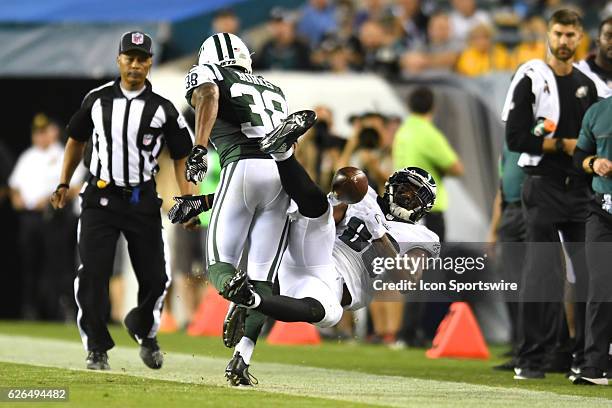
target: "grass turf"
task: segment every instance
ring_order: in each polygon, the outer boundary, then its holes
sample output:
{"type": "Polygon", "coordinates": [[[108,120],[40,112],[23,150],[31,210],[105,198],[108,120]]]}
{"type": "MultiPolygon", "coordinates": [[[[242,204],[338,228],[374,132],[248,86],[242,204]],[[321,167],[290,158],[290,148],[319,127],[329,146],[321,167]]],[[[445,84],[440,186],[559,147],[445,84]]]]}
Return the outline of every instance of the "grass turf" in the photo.
{"type": "MultiPolygon", "coordinates": [[[[321,346],[307,347],[288,347],[268,346],[263,340],[258,346],[252,364],[252,373],[257,374],[257,362],[273,362],[325,368],[333,368],[382,375],[390,375],[502,387],[552,392],[557,394],[604,398],[612,400],[612,387],[584,387],[574,386],[560,374],[547,375],[546,380],[521,382],[512,379],[512,373],[495,371],[490,368],[503,360],[496,357],[488,361],[475,361],[446,359],[432,360],[425,358],[423,350],[410,349],[397,351],[378,346],[343,343],[325,343],[321,346]]],[[[160,343],[165,350],[211,357],[225,357],[229,359],[230,353],[217,338],[195,338],[178,333],[158,336],[160,343]]],[[[76,327],[54,324],[16,322],[0,322],[0,333],[18,335],[80,341],[76,327]]],[[[121,327],[112,327],[110,332],[118,345],[134,346],[133,342],[121,327]]],[[[492,355],[501,354],[503,347],[491,347],[492,355]]],[[[0,378],[0,386],[5,382],[3,374],[0,378]]],[[[2,371],[6,370],[6,365],[2,364],[2,371]]],[[[186,385],[179,383],[178,388],[186,385]]],[[[145,381],[138,379],[130,381],[145,381]]]]}

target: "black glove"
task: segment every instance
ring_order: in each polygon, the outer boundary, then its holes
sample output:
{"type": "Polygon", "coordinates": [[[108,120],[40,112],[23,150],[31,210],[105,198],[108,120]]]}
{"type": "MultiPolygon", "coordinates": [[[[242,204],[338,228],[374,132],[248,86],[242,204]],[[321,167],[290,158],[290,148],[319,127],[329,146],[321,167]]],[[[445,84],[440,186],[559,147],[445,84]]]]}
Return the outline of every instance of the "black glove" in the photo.
{"type": "Polygon", "coordinates": [[[200,145],[194,145],[190,154],[186,162],[185,172],[185,176],[186,180],[196,184],[204,179],[208,169],[207,154],[207,149],[200,145]]]}
{"type": "Polygon", "coordinates": [[[209,197],[209,195],[202,195],[200,196],[186,196],[174,197],[175,203],[168,213],[168,218],[173,224],[180,223],[184,223],[204,212],[209,210],[212,206],[212,201],[209,197]]]}

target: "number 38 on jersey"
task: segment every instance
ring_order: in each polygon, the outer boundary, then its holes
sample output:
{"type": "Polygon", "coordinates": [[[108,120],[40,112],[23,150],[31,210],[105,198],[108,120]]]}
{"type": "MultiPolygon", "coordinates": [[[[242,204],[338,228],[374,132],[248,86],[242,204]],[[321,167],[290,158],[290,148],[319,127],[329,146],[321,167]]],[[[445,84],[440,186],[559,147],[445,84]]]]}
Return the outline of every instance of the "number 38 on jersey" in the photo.
{"type": "Polygon", "coordinates": [[[259,76],[254,75],[235,69],[209,64],[204,64],[193,67],[185,77],[186,93],[187,102],[191,105],[191,96],[194,89],[205,83],[215,83],[219,88],[219,112],[218,117],[225,123],[234,125],[241,134],[248,138],[260,138],[271,132],[288,114],[287,102],[281,89],[259,76]]]}

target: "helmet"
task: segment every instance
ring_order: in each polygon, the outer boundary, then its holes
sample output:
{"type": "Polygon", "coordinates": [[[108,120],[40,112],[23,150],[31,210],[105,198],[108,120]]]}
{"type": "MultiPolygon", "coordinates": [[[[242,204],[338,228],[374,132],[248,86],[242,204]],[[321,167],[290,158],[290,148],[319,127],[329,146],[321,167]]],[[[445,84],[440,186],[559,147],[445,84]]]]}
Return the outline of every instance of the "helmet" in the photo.
{"type": "Polygon", "coordinates": [[[419,221],[433,206],[436,195],[436,183],[432,176],[426,171],[417,167],[408,167],[397,171],[391,175],[385,185],[384,199],[388,201],[391,215],[408,222],[415,223],[419,221]]]}
{"type": "Polygon", "coordinates": [[[218,33],[209,37],[203,42],[198,55],[198,64],[216,64],[222,66],[239,66],[245,69],[248,73],[252,73],[252,62],[249,50],[242,40],[236,35],[229,33],[218,33]]]}

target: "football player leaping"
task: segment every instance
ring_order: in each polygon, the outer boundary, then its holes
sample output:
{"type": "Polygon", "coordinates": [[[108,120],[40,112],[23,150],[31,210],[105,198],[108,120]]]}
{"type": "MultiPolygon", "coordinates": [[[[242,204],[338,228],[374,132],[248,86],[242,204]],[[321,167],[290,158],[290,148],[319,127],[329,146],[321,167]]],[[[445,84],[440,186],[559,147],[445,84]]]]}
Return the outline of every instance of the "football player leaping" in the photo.
{"type": "MultiPolygon", "coordinates": [[[[233,278],[246,242],[250,242],[247,271],[250,281],[257,291],[263,294],[272,292],[272,285],[286,242],[288,227],[287,211],[289,198],[282,188],[277,168],[270,156],[260,150],[258,143],[260,138],[273,131],[287,115],[287,103],[280,88],[259,76],[252,75],[250,53],[243,41],[233,34],[219,33],[206,38],[199,51],[198,62],[185,77],[186,99],[196,112],[196,143],[186,163],[185,177],[193,183],[202,181],[207,171],[206,146],[210,141],[219,154],[222,169],[220,183],[217,188],[207,238],[207,262],[210,282],[226,297],[232,297],[231,288],[227,285],[233,278]]],[[[245,336],[255,343],[266,316],[253,309],[248,312],[245,336]]],[[[174,212],[189,216],[198,215],[198,202],[186,197],[177,199],[174,212]]]]}
{"type": "Polygon", "coordinates": [[[407,168],[394,173],[385,185],[385,196],[379,197],[371,188],[361,202],[351,205],[337,203],[332,196],[325,196],[307,174],[292,154],[292,149],[286,149],[298,138],[282,126],[261,141],[264,147],[275,159],[284,188],[295,203],[289,211],[292,220],[289,236],[289,242],[278,273],[280,295],[257,294],[252,290],[244,273],[239,272],[231,282],[233,295],[227,298],[236,303],[230,307],[224,326],[224,340],[226,345],[238,343],[244,346],[237,350],[226,369],[226,376],[232,385],[251,385],[252,381],[248,369],[254,346],[250,339],[238,339],[245,309],[259,311],[281,321],[305,321],[324,327],[334,326],[340,319],[344,310],[355,310],[368,305],[373,295],[373,278],[370,265],[374,257],[401,254],[439,256],[439,238],[426,228],[415,223],[432,207],[435,197],[435,182],[428,173],[418,168],[407,168]]]}

